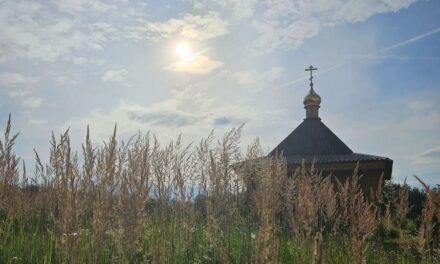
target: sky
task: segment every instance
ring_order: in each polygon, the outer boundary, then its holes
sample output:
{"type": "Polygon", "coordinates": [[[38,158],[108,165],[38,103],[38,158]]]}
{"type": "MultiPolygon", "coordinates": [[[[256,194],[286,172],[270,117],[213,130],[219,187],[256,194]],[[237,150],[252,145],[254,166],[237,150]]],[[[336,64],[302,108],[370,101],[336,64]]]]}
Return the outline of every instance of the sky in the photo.
{"type": "Polygon", "coordinates": [[[13,129],[20,133],[15,152],[24,158],[28,167],[34,164],[33,148],[47,160],[51,131],[58,135],[69,128],[73,144],[79,150],[89,124],[93,141],[99,144],[110,136],[116,123],[121,141],[140,131],[153,133],[163,142],[175,139],[180,133],[186,142],[198,141],[213,129],[219,137],[232,128],[244,124],[242,142],[244,146],[258,137],[264,150],[270,151],[301,123],[305,116],[302,100],[310,88],[305,69],[311,64],[318,68],[314,79],[315,89],[322,99],[320,114],[321,120],[355,152],[389,157],[394,160],[393,180],[400,183],[407,177],[410,184],[417,185],[412,175],[417,175],[432,185],[440,183],[440,30],[440,1],[392,0],[183,0],[164,1],[116,0],[52,0],[40,1],[0,0],[0,130],[4,130],[8,114],[12,113],[13,129]]]}

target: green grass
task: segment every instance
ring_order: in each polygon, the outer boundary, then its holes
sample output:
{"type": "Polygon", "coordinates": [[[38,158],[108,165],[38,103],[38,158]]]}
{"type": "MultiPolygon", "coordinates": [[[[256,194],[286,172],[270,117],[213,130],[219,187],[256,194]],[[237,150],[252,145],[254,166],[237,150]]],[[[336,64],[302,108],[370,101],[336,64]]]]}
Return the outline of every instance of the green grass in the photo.
{"type": "MultiPolygon", "coordinates": [[[[145,227],[144,233],[138,247],[134,249],[120,240],[109,238],[107,245],[99,245],[101,250],[97,249],[91,238],[91,231],[69,237],[63,234],[58,234],[54,225],[43,228],[39,226],[22,227],[9,221],[3,220],[0,226],[0,263],[64,263],[68,262],[83,263],[145,263],[157,261],[158,250],[162,252],[160,261],[167,263],[222,263],[222,256],[215,243],[219,243],[223,249],[229,263],[244,263],[255,262],[255,255],[256,232],[244,226],[231,226],[215,233],[215,237],[209,238],[207,226],[198,226],[189,234],[181,231],[176,223],[170,222],[165,225],[158,223],[152,223],[145,227]],[[67,247],[69,239],[72,243],[67,247]]],[[[414,252],[400,248],[398,244],[392,241],[376,242],[371,242],[366,254],[368,263],[420,263],[421,261],[414,252]]],[[[313,242],[307,239],[303,240],[290,239],[281,235],[278,239],[278,263],[312,263],[313,242]]],[[[323,249],[325,263],[352,263],[349,239],[332,237],[324,237],[323,249]]],[[[433,259],[425,263],[435,263],[433,259]]]]}
{"type": "Polygon", "coordinates": [[[0,230],[0,263],[53,263],[55,258],[56,250],[55,250],[57,241],[56,237],[51,231],[31,230],[26,230],[23,228],[14,228],[12,223],[2,222],[0,230]]]}

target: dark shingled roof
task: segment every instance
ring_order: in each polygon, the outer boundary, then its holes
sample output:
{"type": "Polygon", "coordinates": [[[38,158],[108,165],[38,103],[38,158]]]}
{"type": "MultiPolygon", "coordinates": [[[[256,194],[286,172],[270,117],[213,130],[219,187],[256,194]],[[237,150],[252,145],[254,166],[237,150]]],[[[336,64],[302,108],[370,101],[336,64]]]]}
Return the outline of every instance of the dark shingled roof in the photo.
{"type": "Polygon", "coordinates": [[[343,142],[318,118],[307,118],[273,150],[270,152],[269,156],[274,156],[278,153],[283,155],[289,164],[297,164],[303,161],[306,163],[326,163],[345,162],[366,161],[389,160],[388,158],[378,156],[356,153],[355,153],[343,142]]]}
{"type": "Polygon", "coordinates": [[[318,118],[307,118],[270,153],[270,155],[282,152],[284,156],[311,155],[318,156],[316,155],[350,154],[354,152],[349,148],[318,118]]]}

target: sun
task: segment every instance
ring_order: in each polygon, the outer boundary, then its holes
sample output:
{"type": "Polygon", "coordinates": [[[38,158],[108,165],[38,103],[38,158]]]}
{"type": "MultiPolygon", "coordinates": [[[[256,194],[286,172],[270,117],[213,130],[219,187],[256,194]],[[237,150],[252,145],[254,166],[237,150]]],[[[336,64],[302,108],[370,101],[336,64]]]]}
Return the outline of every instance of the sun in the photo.
{"type": "Polygon", "coordinates": [[[182,43],[177,44],[175,48],[176,55],[181,59],[184,59],[190,56],[192,52],[191,49],[191,48],[188,43],[184,42],[180,42],[182,43]]]}

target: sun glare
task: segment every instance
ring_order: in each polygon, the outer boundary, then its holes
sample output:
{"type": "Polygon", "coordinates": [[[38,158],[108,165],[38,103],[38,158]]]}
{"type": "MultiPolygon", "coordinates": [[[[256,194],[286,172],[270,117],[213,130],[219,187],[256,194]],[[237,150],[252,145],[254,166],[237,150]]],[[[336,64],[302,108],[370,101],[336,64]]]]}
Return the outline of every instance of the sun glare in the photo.
{"type": "Polygon", "coordinates": [[[177,45],[175,49],[176,54],[180,59],[184,59],[190,56],[191,54],[191,49],[188,43],[182,42],[177,45]]]}

